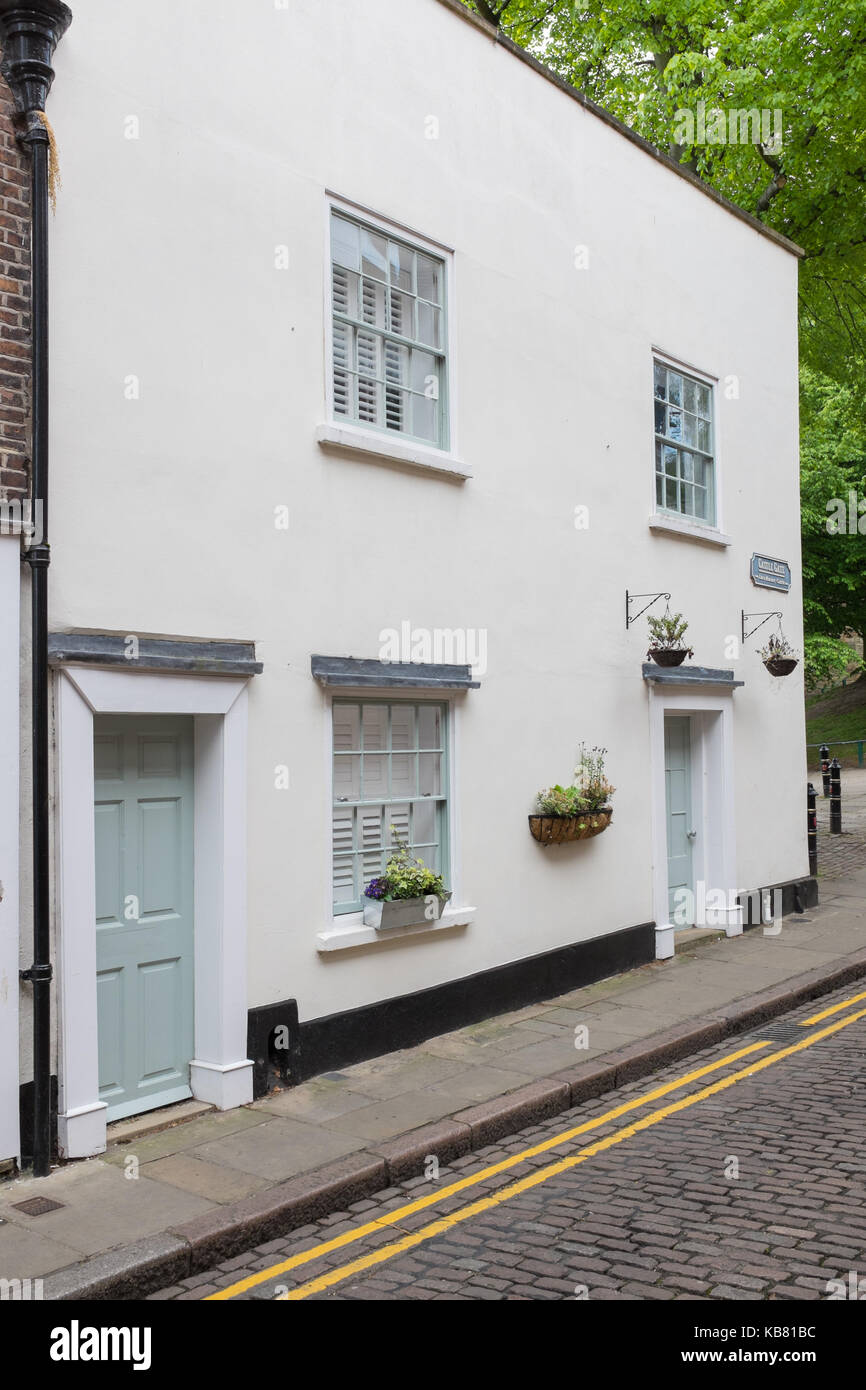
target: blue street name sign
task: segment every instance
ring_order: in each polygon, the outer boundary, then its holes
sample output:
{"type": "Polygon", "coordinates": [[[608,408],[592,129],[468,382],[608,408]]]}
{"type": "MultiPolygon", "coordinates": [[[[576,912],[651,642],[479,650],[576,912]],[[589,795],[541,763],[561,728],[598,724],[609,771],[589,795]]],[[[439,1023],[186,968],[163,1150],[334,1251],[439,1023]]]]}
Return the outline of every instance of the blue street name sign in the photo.
{"type": "Polygon", "coordinates": [[[757,554],[752,554],[750,569],[752,582],[758,586],[788,592],[791,584],[791,571],[787,562],[770,557],[757,554]]]}

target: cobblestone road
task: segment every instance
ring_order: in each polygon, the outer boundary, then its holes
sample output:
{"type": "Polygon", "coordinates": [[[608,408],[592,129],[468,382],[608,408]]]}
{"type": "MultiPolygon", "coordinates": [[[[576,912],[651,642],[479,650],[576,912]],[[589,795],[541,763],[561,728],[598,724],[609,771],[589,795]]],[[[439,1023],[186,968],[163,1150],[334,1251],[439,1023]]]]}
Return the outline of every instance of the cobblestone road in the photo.
{"type": "Polygon", "coordinates": [[[842,834],[830,834],[829,829],[829,799],[823,798],[821,773],[810,772],[810,778],[818,794],[816,804],[818,823],[818,879],[843,877],[861,868],[866,861],[866,768],[842,771],[842,834]]]}
{"type": "Polygon", "coordinates": [[[866,1000],[851,986],[767,1025],[442,1168],[434,1181],[422,1175],[150,1297],[157,1299],[201,1299],[255,1275],[263,1280],[234,1292],[233,1297],[271,1299],[292,1291],[320,1300],[558,1300],[565,1299],[700,1300],[823,1299],[833,1291],[830,1281],[849,1281],[849,1271],[866,1271],[866,1016],[760,1069],[760,1062],[866,1009],[866,1000]],[[412,1242],[423,1227],[486,1199],[626,1128],[627,1136],[576,1165],[364,1270],[346,1273],[347,1266],[400,1242],[412,1242]],[[405,1211],[407,1205],[592,1120],[602,1122],[542,1153],[537,1153],[417,1212],[405,1211]],[[327,1252],[319,1246],[399,1211],[394,1223],[327,1252]],[[750,1074],[656,1121],[659,1112],[745,1070],[750,1074]],[[841,1010],[804,1028],[803,1021],[850,999],[841,1010]],[[341,1276],[328,1288],[308,1285],[337,1271],[341,1276]],[[292,1257],[303,1260],[289,1271],[273,1268],[292,1257]],[[731,1055],[760,1042],[766,1045],[736,1059],[731,1055]]]}

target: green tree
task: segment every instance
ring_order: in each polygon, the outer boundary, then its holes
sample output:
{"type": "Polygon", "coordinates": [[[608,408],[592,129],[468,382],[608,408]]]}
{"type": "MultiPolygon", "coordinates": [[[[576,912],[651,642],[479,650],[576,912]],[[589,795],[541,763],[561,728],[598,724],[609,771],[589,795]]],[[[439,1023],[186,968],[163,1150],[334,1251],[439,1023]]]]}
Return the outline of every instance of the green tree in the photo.
{"type": "Polygon", "coordinates": [[[821,666],[821,679],[829,679],[852,655],[837,638],[847,628],[866,640],[866,513],[859,510],[866,491],[866,430],[853,388],[804,367],[801,371],[801,513],[804,595],[804,619],[807,642],[807,664],[811,650],[812,666],[821,666]]]}

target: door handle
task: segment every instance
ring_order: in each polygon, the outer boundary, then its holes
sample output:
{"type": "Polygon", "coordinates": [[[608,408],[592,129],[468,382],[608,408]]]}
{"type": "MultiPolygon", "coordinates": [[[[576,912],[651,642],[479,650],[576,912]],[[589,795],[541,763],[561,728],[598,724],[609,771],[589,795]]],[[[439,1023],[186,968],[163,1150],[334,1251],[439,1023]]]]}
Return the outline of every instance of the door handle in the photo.
{"type": "Polygon", "coordinates": [[[691,842],[696,838],[697,832],[696,830],[692,830],[687,833],[687,837],[691,842]]]}

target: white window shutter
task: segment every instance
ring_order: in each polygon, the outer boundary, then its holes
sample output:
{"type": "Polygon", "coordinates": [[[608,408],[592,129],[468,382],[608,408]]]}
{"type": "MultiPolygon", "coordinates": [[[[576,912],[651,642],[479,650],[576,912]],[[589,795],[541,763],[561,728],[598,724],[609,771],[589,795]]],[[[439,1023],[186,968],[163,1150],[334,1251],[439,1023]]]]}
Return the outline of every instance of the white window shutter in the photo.
{"type": "MultiPolygon", "coordinates": [[[[332,369],[333,401],[335,414],[349,416],[354,413],[354,404],[352,400],[352,328],[336,316],[333,323],[332,347],[333,359],[332,369]]],[[[335,313],[348,313],[348,272],[342,267],[334,265],[332,269],[332,290],[335,313]]]]}
{"type": "Polygon", "coordinates": [[[447,367],[443,333],[445,261],[389,237],[363,222],[351,220],[347,213],[333,211],[331,225],[333,332],[332,390],[334,415],[445,447],[447,443],[446,416],[438,402],[445,399],[447,367]],[[430,381],[436,384],[435,394],[430,394],[430,381]]]}

